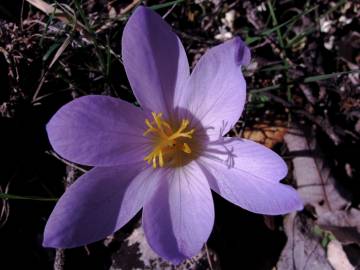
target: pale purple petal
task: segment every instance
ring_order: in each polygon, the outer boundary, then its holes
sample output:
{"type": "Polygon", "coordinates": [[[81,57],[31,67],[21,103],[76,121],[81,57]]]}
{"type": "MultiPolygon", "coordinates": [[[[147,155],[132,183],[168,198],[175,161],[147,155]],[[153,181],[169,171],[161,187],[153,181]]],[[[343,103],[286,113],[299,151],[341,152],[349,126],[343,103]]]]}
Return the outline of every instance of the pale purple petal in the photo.
{"type": "Polygon", "coordinates": [[[80,246],[100,240],[111,234],[126,224],[142,207],[146,193],[153,182],[138,176],[142,164],[136,166],[116,167],[98,167],[91,170],[79,178],[75,183],[70,186],[59,200],[50,216],[45,228],[43,245],[47,247],[69,248],[80,246]]]}
{"type": "Polygon", "coordinates": [[[179,263],[185,259],[194,256],[200,251],[210,234],[213,226],[214,218],[214,210],[212,197],[209,186],[203,173],[196,163],[191,163],[185,167],[165,170],[157,170],[153,176],[157,178],[158,187],[146,203],[143,210],[143,225],[146,237],[153,250],[161,256],[175,264],[179,263]]]}
{"type": "Polygon", "coordinates": [[[159,112],[168,113],[172,111],[175,92],[180,90],[182,85],[189,76],[189,67],[187,57],[183,47],[179,39],[168,24],[156,13],[147,8],[140,6],[129,19],[124,30],[122,40],[122,56],[125,68],[130,84],[135,95],[141,106],[155,112],[159,112]]]}
{"type": "Polygon", "coordinates": [[[194,69],[181,97],[178,98],[178,106],[189,111],[189,114],[200,120],[210,137],[216,138],[227,133],[240,117],[246,100],[246,83],[241,70],[241,66],[249,61],[250,54],[249,50],[240,38],[237,37],[233,39],[215,47],[206,52],[194,69]]]}
{"type": "Polygon", "coordinates": [[[222,160],[226,160],[230,166],[232,164],[237,168],[245,171],[258,177],[271,181],[279,181],[287,175],[288,169],[287,165],[283,159],[276,153],[263,145],[247,139],[231,138],[223,138],[216,143],[212,143],[208,145],[205,155],[222,160]]]}
{"type": "Polygon", "coordinates": [[[142,161],[149,149],[148,139],[142,134],[145,130],[145,116],[141,109],[119,99],[106,96],[91,95],[78,98],[60,108],[58,112],[54,115],[47,125],[47,129],[49,140],[54,150],[62,157],[76,163],[92,166],[112,166],[137,162],[142,161]]]}
{"type": "MultiPolygon", "coordinates": [[[[262,214],[273,215],[283,214],[302,209],[303,205],[296,190],[289,186],[278,182],[279,178],[285,175],[284,163],[274,154],[270,153],[271,150],[265,150],[262,147],[248,141],[243,142],[239,140],[229,143],[234,147],[225,155],[216,153],[216,151],[212,151],[201,158],[198,161],[206,175],[211,188],[220,195],[231,202],[249,211],[262,214]],[[251,148],[254,152],[253,158],[249,157],[245,157],[245,153],[249,154],[251,148]],[[240,153],[244,148],[244,154],[240,153]]],[[[224,152],[230,149],[219,148],[217,150],[224,152]]]]}

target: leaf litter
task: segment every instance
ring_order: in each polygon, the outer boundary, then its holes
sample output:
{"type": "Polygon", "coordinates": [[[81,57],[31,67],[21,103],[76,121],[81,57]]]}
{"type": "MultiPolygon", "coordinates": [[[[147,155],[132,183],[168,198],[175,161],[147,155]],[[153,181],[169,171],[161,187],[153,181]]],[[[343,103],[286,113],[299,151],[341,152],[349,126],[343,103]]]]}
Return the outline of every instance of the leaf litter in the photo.
{"type": "Polygon", "coordinates": [[[336,182],[320,151],[315,138],[308,130],[294,126],[289,131],[284,138],[292,158],[293,167],[293,176],[296,180],[297,188],[306,206],[308,214],[302,213],[295,213],[288,216],[284,219],[285,232],[288,236],[288,240],[277,265],[278,269],[355,269],[346,255],[341,244],[358,243],[360,235],[360,212],[351,207],[350,203],[341,195],[336,187],[336,182]]]}

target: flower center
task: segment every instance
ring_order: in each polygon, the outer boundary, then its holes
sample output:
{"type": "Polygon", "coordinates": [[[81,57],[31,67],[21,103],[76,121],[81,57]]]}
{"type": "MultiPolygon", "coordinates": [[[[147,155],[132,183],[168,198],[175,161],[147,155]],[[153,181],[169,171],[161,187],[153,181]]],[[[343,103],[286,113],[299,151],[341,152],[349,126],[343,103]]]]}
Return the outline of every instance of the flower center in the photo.
{"type": "Polygon", "coordinates": [[[157,166],[164,167],[165,162],[172,163],[176,166],[182,159],[183,154],[190,155],[192,151],[189,144],[196,129],[187,130],[189,126],[189,120],[183,118],[178,128],[179,129],[174,129],[169,123],[162,118],[162,113],[158,113],[152,112],[153,120],[151,123],[149,119],[145,119],[145,122],[148,128],[143,135],[145,136],[152,135],[153,145],[153,151],[147,155],[144,159],[148,164],[152,164],[153,168],[157,168],[157,166]]]}

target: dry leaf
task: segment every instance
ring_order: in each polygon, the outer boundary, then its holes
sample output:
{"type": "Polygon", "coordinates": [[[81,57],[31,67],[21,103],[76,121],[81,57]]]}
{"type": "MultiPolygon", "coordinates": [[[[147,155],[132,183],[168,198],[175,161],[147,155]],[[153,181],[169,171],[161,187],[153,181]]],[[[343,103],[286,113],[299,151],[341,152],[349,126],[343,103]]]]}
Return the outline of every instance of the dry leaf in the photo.
{"type": "Polygon", "coordinates": [[[335,270],[353,270],[355,269],[349,261],[342,247],[341,243],[336,240],[333,240],[328,244],[327,249],[327,258],[330,263],[335,270]]]}
{"type": "Polygon", "coordinates": [[[306,136],[303,131],[297,128],[293,128],[286,134],[284,138],[290,152],[290,154],[294,156],[293,160],[294,170],[293,174],[297,184],[298,190],[305,204],[309,204],[315,207],[317,215],[321,215],[327,212],[346,208],[347,202],[339,193],[335,188],[335,181],[329,169],[321,157],[321,153],[316,144],[316,141],[313,136],[306,136]]]}
{"type": "Polygon", "coordinates": [[[49,15],[55,12],[55,8],[49,4],[44,1],[40,0],[25,0],[29,3],[39,9],[45,13],[49,15]]]}
{"type": "Polygon", "coordinates": [[[277,270],[301,269],[302,270],[332,270],[331,264],[327,261],[324,248],[320,244],[319,238],[313,233],[312,229],[315,224],[303,214],[293,213],[285,217],[284,224],[285,233],[288,237],[288,240],[280,256],[280,258],[277,264],[277,270]]]}
{"type": "MultiPolygon", "coordinates": [[[[329,253],[326,258],[325,249],[334,235],[341,238],[354,240],[354,234],[349,233],[348,226],[352,227],[352,230],[357,229],[356,223],[360,217],[357,210],[348,211],[344,210],[348,204],[335,187],[335,180],[332,175],[330,169],[321,157],[321,153],[317,146],[315,137],[298,128],[293,128],[288,131],[284,138],[285,141],[293,158],[292,162],[294,167],[293,174],[296,180],[299,192],[305,204],[313,206],[315,210],[316,221],[300,213],[299,214],[293,213],[284,220],[285,231],[288,238],[287,244],[283,250],[277,266],[279,270],[286,269],[317,269],[321,270],[326,269],[353,269],[344,252],[337,256],[329,253]],[[348,263],[343,265],[351,268],[339,268],[339,261],[348,263]],[[316,228],[325,233],[315,236],[316,228]],[[334,232],[331,238],[324,235],[330,235],[326,231],[334,232]]],[[[336,249],[340,250],[338,246],[334,246],[334,241],[329,251],[333,252],[336,249]]]]}
{"type": "Polygon", "coordinates": [[[200,267],[207,269],[219,270],[220,266],[217,257],[213,251],[203,248],[200,253],[191,259],[185,261],[179,265],[175,266],[160,257],[151,249],[146,240],[142,227],[139,224],[126,239],[117,251],[112,256],[112,264],[110,269],[114,270],[127,269],[140,269],[177,270],[200,269],[200,267]],[[210,258],[211,262],[208,262],[210,258]]]}
{"type": "Polygon", "coordinates": [[[262,144],[270,148],[274,147],[277,143],[282,142],[285,134],[286,134],[287,130],[287,128],[279,122],[274,124],[276,125],[272,125],[265,123],[257,124],[255,125],[251,128],[246,128],[243,133],[243,138],[252,140],[262,144]]]}
{"type": "Polygon", "coordinates": [[[360,245],[360,211],[356,209],[351,209],[347,211],[341,210],[329,213],[325,213],[319,217],[317,222],[322,229],[329,231],[335,236],[337,240],[344,244],[351,244],[355,243],[360,245]]]}

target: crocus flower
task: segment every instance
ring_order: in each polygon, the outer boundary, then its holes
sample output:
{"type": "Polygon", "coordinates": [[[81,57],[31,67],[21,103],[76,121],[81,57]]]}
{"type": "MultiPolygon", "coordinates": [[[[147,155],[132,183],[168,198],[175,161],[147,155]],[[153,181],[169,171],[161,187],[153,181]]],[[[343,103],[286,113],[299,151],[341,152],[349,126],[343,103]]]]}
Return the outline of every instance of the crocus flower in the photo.
{"type": "Polygon", "coordinates": [[[211,189],[232,203],[253,212],[270,215],[278,215],[301,209],[302,204],[296,191],[291,187],[278,182],[287,175],[287,166],[277,154],[261,145],[246,139],[223,137],[239,119],[246,99],[246,84],[240,67],[250,62],[250,51],[239,37],[209,49],[201,58],[190,75],[188,60],[180,40],[159,15],[144,7],[138,7],[125,26],[122,39],[122,57],[129,82],[141,108],[116,98],[96,95],[80,97],[62,107],[47,124],[47,131],[51,145],[60,156],[73,162],[94,167],[68,188],[56,205],[46,225],[43,246],[66,248],[81,246],[102,239],[118,230],[142,209],[142,224],[147,241],[154,251],[162,257],[176,264],[197,254],[209,237],[214,223],[214,209],[211,189]]]}

